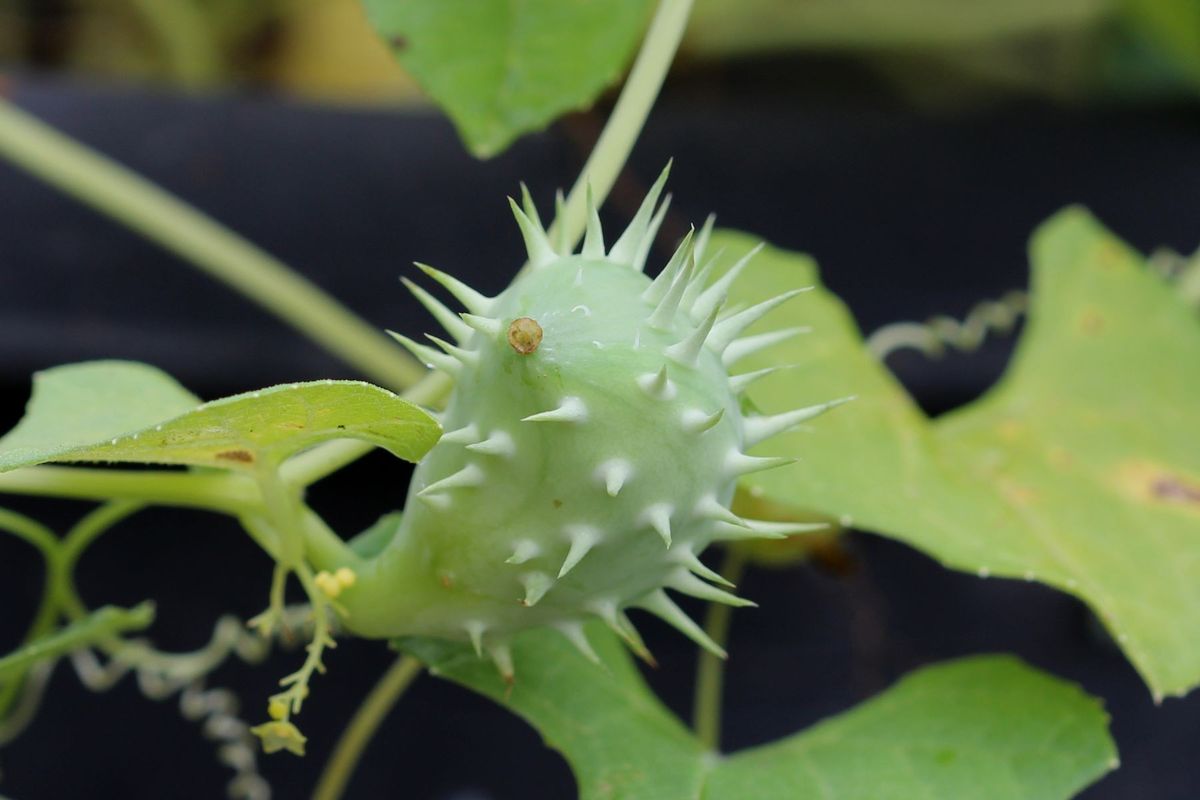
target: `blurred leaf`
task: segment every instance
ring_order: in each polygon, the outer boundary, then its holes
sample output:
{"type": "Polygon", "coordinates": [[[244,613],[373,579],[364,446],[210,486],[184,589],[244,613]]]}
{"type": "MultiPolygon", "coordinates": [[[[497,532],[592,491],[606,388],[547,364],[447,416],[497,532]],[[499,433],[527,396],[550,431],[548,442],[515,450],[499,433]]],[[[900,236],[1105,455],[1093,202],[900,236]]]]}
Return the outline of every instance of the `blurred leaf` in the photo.
{"type": "MultiPolygon", "coordinates": [[[[1094,608],[1157,696],[1186,693],[1200,677],[1200,489],[1200,324],[1180,296],[1082,209],[1068,209],[1044,224],[1033,239],[1033,291],[1028,325],[1008,374],[984,398],[931,424],[889,373],[866,351],[845,307],[823,288],[792,304],[790,313],[815,329],[813,333],[746,361],[746,371],[781,362],[799,365],[754,384],[750,396],[767,413],[853,393],[860,398],[804,429],[772,440],[760,451],[800,456],[797,466],[748,476],[750,491],[902,540],[954,567],[988,575],[1038,580],[1078,595],[1094,608]]],[[[735,302],[765,297],[787,287],[817,282],[810,259],[768,248],[735,289],[735,302]]],[[[755,242],[742,234],[722,233],[717,244],[735,258],[755,242]]]]}
{"type": "Polygon", "coordinates": [[[454,122],[471,152],[482,158],[497,154],[523,133],[540,129],[565,112],[590,106],[600,91],[613,82],[626,64],[647,22],[650,0],[363,0],[370,20],[404,66],[454,122]]]}
{"type": "Polygon", "coordinates": [[[980,44],[1056,31],[1082,29],[1112,15],[1112,0],[1011,0],[1001,3],[990,0],[856,0],[853,4],[839,0],[697,0],[687,38],[688,46],[707,54],[727,54],[803,48],[888,49],[903,48],[976,47],[980,44]]]}
{"type": "Polygon", "coordinates": [[[0,658],[0,680],[14,673],[22,673],[38,662],[64,655],[74,650],[90,646],[117,634],[144,629],[154,621],[154,605],[148,601],[129,609],[111,606],[105,606],[49,635],[39,638],[0,658]]]}
{"type": "Polygon", "coordinates": [[[516,681],[509,696],[494,667],[463,646],[429,639],[403,639],[402,646],[430,665],[431,671],[487,695],[526,719],[572,766],[582,800],[796,800],[802,798],[905,800],[916,797],[973,798],[977,800],[1022,800],[1068,798],[1115,766],[1115,750],[1106,730],[1107,718],[1097,702],[1075,687],[1038,672],[1009,657],[974,657],[917,671],[876,698],[794,736],[721,758],[707,751],[651,693],[622,647],[606,629],[593,626],[587,631],[604,664],[591,664],[553,630],[534,630],[517,638],[514,650],[516,681]]]}
{"type": "Polygon", "coordinates": [[[1120,0],[1126,22],[1132,30],[1146,38],[1153,45],[1153,50],[1160,54],[1189,78],[1194,88],[1200,85],[1200,5],[1194,0],[1120,0]]]}
{"type": "Polygon", "coordinates": [[[91,461],[175,464],[252,469],[260,460],[277,461],[314,444],[333,439],[361,439],[375,444],[410,462],[419,459],[440,436],[440,427],[426,412],[386,390],[363,382],[327,381],[283,385],[202,404],[161,370],[134,362],[98,361],[53,368],[37,374],[26,415],[0,442],[0,472],[49,461],[70,462],[91,461]]]}

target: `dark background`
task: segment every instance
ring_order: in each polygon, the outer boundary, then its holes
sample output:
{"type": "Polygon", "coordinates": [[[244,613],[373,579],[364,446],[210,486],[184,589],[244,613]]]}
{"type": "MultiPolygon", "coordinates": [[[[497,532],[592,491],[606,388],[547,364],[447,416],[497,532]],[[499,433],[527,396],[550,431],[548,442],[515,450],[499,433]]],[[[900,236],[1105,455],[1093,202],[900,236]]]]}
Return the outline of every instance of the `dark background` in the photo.
{"type": "MultiPolygon", "coordinates": [[[[1025,242],[1036,224],[1067,203],[1083,202],[1118,233],[1144,252],[1164,244],[1189,253],[1200,239],[1200,125],[1194,112],[1167,107],[1073,111],[1022,103],[951,116],[922,115],[883,102],[846,104],[813,89],[726,72],[674,84],[654,114],[608,209],[610,225],[622,223],[667,158],[674,156],[672,233],[716,210],[721,222],[818,257],[826,282],[848,302],[866,332],[890,321],[965,311],[1026,281],[1025,242]]],[[[574,179],[600,118],[578,115],[487,163],[468,158],[447,122],[433,114],[319,109],[276,98],[243,95],[205,98],[22,78],[9,87],[17,103],[180,194],[309,276],[378,326],[419,333],[431,323],[396,280],[414,259],[432,263],[488,291],[501,289],[520,260],[520,240],[503,199],[525,179],[545,209],[555,188],[574,179]]],[[[1139,678],[1078,602],[1044,587],[953,573],[906,547],[864,533],[847,540],[848,564],[751,572],[741,588],[763,606],[734,617],[724,740],[730,750],[762,743],[844,710],[922,664],[978,652],[1013,652],[1107,700],[1123,766],[1082,795],[1090,800],[1200,796],[1200,699],[1170,700],[1157,709],[1139,678]]],[[[163,367],[205,398],[289,380],[357,376],[283,325],[173,257],[0,163],[0,429],[18,420],[32,370],[101,356],[138,359],[163,367]]],[[[229,772],[215,763],[212,744],[168,702],[148,702],[128,679],[107,695],[90,694],[61,666],[35,724],[0,754],[0,793],[15,799],[221,797],[229,772]]],[[[424,676],[382,727],[350,788],[351,797],[476,800],[573,797],[569,770],[522,721],[466,691],[424,676]]],[[[83,561],[79,583],[91,604],[159,601],[153,637],[166,650],[200,646],[221,613],[251,616],[265,606],[270,563],[230,521],[199,513],[156,509],[106,534],[83,561]]],[[[279,755],[261,760],[278,798],[306,797],[341,727],[392,657],[379,642],[346,641],[331,655],[298,722],[310,737],[308,758],[279,755]]],[[[945,411],[979,394],[1001,373],[1010,344],[1000,340],[969,356],[897,355],[891,364],[929,412],[945,411]]],[[[314,489],[313,502],[341,532],[354,532],[402,503],[408,469],[376,454],[314,489]]],[[[26,547],[0,537],[0,652],[16,644],[33,611],[41,567],[26,547]]],[[[694,654],[683,638],[648,619],[640,624],[662,666],[648,678],[672,709],[688,714],[694,654]]],[[[277,679],[295,668],[302,655],[292,650],[256,667],[225,666],[210,683],[235,688],[253,722],[277,679]]],[[[4,497],[3,503],[64,529],[86,505],[4,497]]]]}

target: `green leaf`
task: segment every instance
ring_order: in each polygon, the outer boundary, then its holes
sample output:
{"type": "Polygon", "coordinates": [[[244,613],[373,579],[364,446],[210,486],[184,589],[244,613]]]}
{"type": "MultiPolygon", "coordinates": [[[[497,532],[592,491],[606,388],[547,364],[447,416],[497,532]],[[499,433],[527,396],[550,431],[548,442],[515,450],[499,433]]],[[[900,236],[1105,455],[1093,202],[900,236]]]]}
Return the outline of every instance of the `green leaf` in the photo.
{"type": "Polygon", "coordinates": [[[531,631],[517,638],[514,650],[516,681],[509,696],[494,667],[463,646],[430,640],[404,640],[402,646],[430,665],[432,672],[490,696],[524,718],[571,763],[583,800],[797,800],[804,797],[834,800],[908,800],[915,797],[970,797],[976,800],[1018,800],[1068,798],[1115,766],[1115,749],[1106,729],[1107,719],[1098,702],[1076,688],[1005,657],[970,658],[920,670],[874,699],[797,735],[722,758],[710,753],[655,698],[615,638],[605,628],[590,627],[587,633],[605,663],[593,665],[553,631],[531,631]]]}
{"type": "MultiPolygon", "coordinates": [[[[1200,677],[1200,459],[1200,324],[1183,299],[1083,210],[1070,208],[1045,223],[1032,240],[1033,288],[1029,322],[1012,365],[1002,382],[977,402],[932,424],[891,376],[865,349],[845,306],[821,288],[766,321],[765,328],[802,321],[815,331],[744,363],[747,370],[782,362],[798,365],[754,384],[750,396],[767,413],[849,394],[860,398],[803,429],[762,445],[761,453],[798,455],[798,465],[749,477],[751,490],[792,506],[850,520],[857,527],[895,537],[932,554],[948,566],[981,574],[1042,581],[1083,598],[1094,608],[1157,695],[1184,694],[1200,677]]],[[[784,288],[817,282],[813,263],[805,257],[769,249],[757,258],[736,292],[735,303],[772,295],[784,288]]],[[[736,258],[755,241],[743,235],[723,233],[716,244],[736,258]]]]}
{"type": "Polygon", "coordinates": [[[111,606],[101,607],[84,618],[65,626],[57,632],[35,640],[0,658],[0,679],[15,673],[20,674],[38,662],[61,656],[74,650],[93,645],[105,639],[121,633],[145,629],[152,623],[154,616],[154,603],[145,602],[129,609],[111,606]]]}
{"type": "Polygon", "coordinates": [[[303,448],[332,439],[361,439],[375,444],[410,462],[419,459],[439,437],[441,428],[426,412],[386,390],[360,381],[324,381],[283,385],[202,404],[163,372],[147,365],[115,361],[99,361],[53,368],[35,375],[33,394],[24,419],[0,441],[0,472],[45,462],[130,462],[252,469],[260,461],[275,463],[303,448]]]}
{"type": "Polygon", "coordinates": [[[0,440],[0,471],[49,460],[65,447],[76,447],[106,440],[148,427],[194,409],[202,402],[161,370],[141,363],[107,360],[54,367],[34,374],[32,395],[25,415],[15,428],[0,440]]]}
{"type": "MultiPolygon", "coordinates": [[[[1112,16],[1111,0],[1075,0],[1049,3],[1036,0],[1011,0],[1001,3],[977,0],[858,0],[852,6],[840,0],[697,0],[687,39],[690,51],[709,57],[753,54],[768,51],[793,51],[805,48],[832,51],[851,49],[890,51],[919,48],[926,58],[942,49],[960,48],[986,52],[995,43],[1024,36],[1039,42],[1058,32],[1084,30],[1112,16]]],[[[1123,0],[1150,3],[1156,0],[1123,0]]]]}
{"type": "Polygon", "coordinates": [[[1200,86],[1200,7],[1192,0],[1121,0],[1120,5],[1126,24],[1147,40],[1149,50],[1158,58],[1167,60],[1192,82],[1193,87],[1200,86]]]}
{"type": "Polygon", "coordinates": [[[540,129],[563,113],[590,105],[602,89],[614,82],[629,59],[647,22],[648,0],[392,0],[363,0],[371,23],[405,67],[454,122],[470,151],[481,158],[498,154],[521,134],[540,129]]]}

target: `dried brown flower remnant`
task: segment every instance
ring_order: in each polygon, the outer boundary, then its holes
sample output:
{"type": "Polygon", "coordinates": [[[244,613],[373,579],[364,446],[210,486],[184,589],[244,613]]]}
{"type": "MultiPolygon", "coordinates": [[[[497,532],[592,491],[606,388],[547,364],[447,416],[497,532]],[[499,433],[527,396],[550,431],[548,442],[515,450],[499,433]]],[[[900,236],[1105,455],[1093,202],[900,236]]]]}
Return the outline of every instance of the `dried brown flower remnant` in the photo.
{"type": "Polygon", "coordinates": [[[507,339],[511,347],[519,354],[528,355],[536,351],[543,338],[543,330],[536,320],[528,317],[522,317],[514,320],[508,328],[507,339]]]}

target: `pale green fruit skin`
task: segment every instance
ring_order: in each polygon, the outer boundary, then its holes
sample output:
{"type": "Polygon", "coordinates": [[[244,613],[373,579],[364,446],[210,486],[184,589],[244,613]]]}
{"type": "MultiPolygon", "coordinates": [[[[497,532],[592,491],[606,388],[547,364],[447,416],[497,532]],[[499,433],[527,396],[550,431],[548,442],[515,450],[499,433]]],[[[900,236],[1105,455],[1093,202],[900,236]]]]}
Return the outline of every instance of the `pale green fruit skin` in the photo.
{"type": "Polygon", "coordinates": [[[461,442],[441,440],[417,467],[398,534],[376,559],[355,565],[359,580],[337,600],[348,612],[343,624],[356,634],[375,638],[418,634],[465,640],[470,625],[499,638],[535,626],[582,620],[600,614],[606,604],[622,609],[661,587],[682,570],[680,555],[703,551],[723,523],[692,513],[706,495],[727,508],[736,482],[725,461],[742,448],[741,414],[720,356],[704,347],[693,366],[671,360],[663,352],[697,327],[683,311],[662,331],[647,324],[655,305],[640,298],[651,280],[628,265],[571,255],[523,275],[493,301],[488,316],[501,322],[498,335],[475,334],[463,347],[478,354],[477,363],[464,365],[442,422],[447,433],[474,424],[480,440],[500,430],[512,437],[511,455],[474,453],[461,442]],[[532,354],[518,354],[505,339],[508,325],[519,316],[535,319],[544,331],[540,346],[532,354]],[[566,396],[581,399],[588,416],[580,422],[522,422],[523,418],[556,408],[566,396]],[[484,474],[482,484],[419,497],[419,491],[473,464],[484,474]],[[561,580],[557,577],[580,525],[595,532],[597,544],[561,580]],[[615,497],[610,496],[598,468],[612,459],[623,459],[632,469],[615,497]],[[671,548],[644,517],[648,507],[663,503],[671,507],[671,548]],[[688,432],[682,414],[689,409],[709,414],[726,411],[714,427],[702,432],[688,432]],[[528,575],[539,572],[556,583],[534,604],[525,605],[528,575]],[[638,384],[667,364],[670,397],[655,396],[638,384]],[[540,553],[522,564],[506,563],[522,539],[536,544],[540,553]]]}

